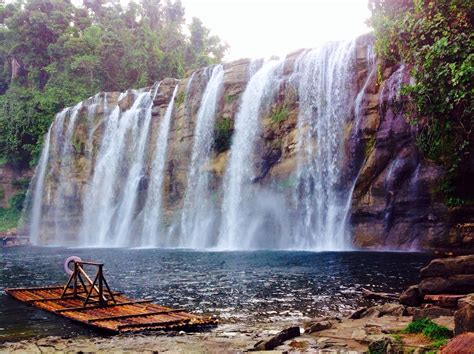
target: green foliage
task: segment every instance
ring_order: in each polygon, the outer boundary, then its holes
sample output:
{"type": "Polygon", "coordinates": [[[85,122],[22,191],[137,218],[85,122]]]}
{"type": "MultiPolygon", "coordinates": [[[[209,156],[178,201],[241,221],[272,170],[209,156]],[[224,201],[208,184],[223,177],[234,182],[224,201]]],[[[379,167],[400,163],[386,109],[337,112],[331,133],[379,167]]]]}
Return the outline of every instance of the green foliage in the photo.
{"type": "Polygon", "coordinates": [[[443,340],[448,339],[452,337],[452,332],[447,327],[441,326],[438,325],[433,322],[432,322],[425,327],[423,331],[423,335],[431,340],[443,340]]]}
{"type": "MultiPolygon", "coordinates": [[[[467,0],[442,0],[438,1],[420,0],[370,0],[372,16],[369,22],[375,30],[376,40],[376,53],[390,62],[404,62],[412,68],[411,74],[414,79],[414,83],[403,88],[402,93],[410,99],[407,105],[410,115],[409,121],[418,129],[417,143],[426,157],[444,166],[448,172],[447,179],[452,183],[456,178],[463,163],[469,159],[469,153],[473,151],[471,134],[474,123],[474,33],[472,29],[472,14],[474,10],[474,2],[467,0]]],[[[455,185],[446,198],[460,197],[455,185]]]]}
{"type": "Polygon", "coordinates": [[[7,231],[16,227],[21,216],[21,212],[18,210],[14,208],[0,208],[0,232],[7,231]]]}
{"type": "Polygon", "coordinates": [[[0,232],[9,230],[17,227],[19,221],[21,216],[21,212],[26,196],[26,189],[19,192],[12,197],[9,201],[7,208],[0,208],[0,232]]]}
{"type": "Polygon", "coordinates": [[[279,105],[276,109],[275,108],[271,114],[271,120],[272,122],[277,124],[282,122],[286,120],[287,119],[289,115],[289,111],[287,106],[288,105],[284,104],[280,106],[279,105]]]}
{"type": "Polygon", "coordinates": [[[372,136],[366,141],[364,149],[365,157],[367,158],[371,153],[374,149],[375,148],[376,138],[375,136],[372,136]]]}
{"type": "Polygon", "coordinates": [[[230,118],[222,117],[216,121],[214,135],[214,149],[218,152],[222,152],[228,150],[230,147],[232,142],[233,124],[230,118]]]}
{"type": "Polygon", "coordinates": [[[183,91],[176,95],[175,102],[176,107],[179,107],[184,103],[185,99],[185,92],[183,91]]]}
{"type": "Polygon", "coordinates": [[[24,190],[19,192],[12,197],[9,202],[9,207],[18,211],[21,211],[23,207],[24,202],[26,197],[26,190],[24,190]]]}
{"type": "Polygon", "coordinates": [[[38,158],[44,136],[56,113],[65,107],[70,106],[100,91],[123,91],[129,88],[147,86],[158,80],[168,77],[180,78],[190,69],[220,61],[227,47],[197,19],[193,19],[188,32],[184,31],[185,24],[184,9],[179,0],[165,2],[142,0],[138,3],[131,1],[125,7],[118,2],[109,2],[85,0],[82,7],[76,7],[68,0],[18,0],[0,8],[0,158],[22,165],[35,164],[38,158]],[[20,65],[16,75],[12,76],[14,61],[20,65]]]}
{"type": "Polygon", "coordinates": [[[431,320],[427,318],[416,320],[407,325],[407,327],[401,332],[406,333],[421,333],[428,339],[432,342],[431,345],[434,348],[438,348],[446,344],[448,340],[452,337],[452,331],[447,328],[448,327],[438,325],[431,320]]]}
{"type": "Polygon", "coordinates": [[[438,349],[443,346],[447,344],[449,340],[450,339],[438,339],[440,340],[436,340],[431,343],[431,347],[437,349],[438,349]]]}
{"type": "Polygon", "coordinates": [[[238,97],[235,95],[228,95],[228,93],[225,97],[225,102],[226,104],[231,103],[234,101],[236,101],[234,100],[238,97]]]}
{"type": "Polygon", "coordinates": [[[12,181],[11,185],[22,190],[27,190],[30,182],[30,179],[26,178],[19,178],[21,179],[16,179],[12,181]]]}
{"type": "Polygon", "coordinates": [[[403,333],[422,333],[425,328],[429,325],[433,323],[430,319],[426,318],[422,318],[424,319],[420,319],[410,322],[407,326],[403,331],[403,333]]]}
{"type": "Polygon", "coordinates": [[[391,335],[394,339],[397,344],[402,345],[403,343],[402,337],[398,334],[395,334],[391,335]]]}

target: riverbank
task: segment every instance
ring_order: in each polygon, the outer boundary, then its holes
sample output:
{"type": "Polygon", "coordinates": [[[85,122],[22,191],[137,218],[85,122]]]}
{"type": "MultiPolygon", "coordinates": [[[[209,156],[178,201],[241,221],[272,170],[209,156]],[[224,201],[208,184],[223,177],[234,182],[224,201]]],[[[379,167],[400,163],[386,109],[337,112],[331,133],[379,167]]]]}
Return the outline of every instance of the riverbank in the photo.
{"type": "MultiPolygon", "coordinates": [[[[300,328],[297,337],[288,336],[288,323],[276,323],[271,326],[265,325],[246,326],[241,324],[224,324],[208,331],[189,333],[159,333],[124,335],[105,337],[80,337],[72,338],[48,337],[0,344],[0,352],[24,352],[33,353],[56,352],[154,352],[158,351],[208,353],[239,352],[270,349],[282,352],[293,351],[313,351],[317,350],[351,352],[367,352],[370,345],[386,345],[397,346],[404,350],[421,352],[436,349],[431,342],[421,335],[399,334],[412,320],[409,308],[397,304],[386,304],[367,309],[364,318],[355,318],[334,316],[314,319],[296,324],[300,328]],[[282,329],[286,337],[279,334],[282,329]]],[[[452,316],[442,316],[432,321],[453,330],[455,321],[452,316]]]]}
{"type": "Polygon", "coordinates": [[[16,229],[11,229],[11,230],[0,232],[0,248],[23,246],[29,245],[29,240],[27,236],[21,236],[17,235],[17,233],[16,229]]]}

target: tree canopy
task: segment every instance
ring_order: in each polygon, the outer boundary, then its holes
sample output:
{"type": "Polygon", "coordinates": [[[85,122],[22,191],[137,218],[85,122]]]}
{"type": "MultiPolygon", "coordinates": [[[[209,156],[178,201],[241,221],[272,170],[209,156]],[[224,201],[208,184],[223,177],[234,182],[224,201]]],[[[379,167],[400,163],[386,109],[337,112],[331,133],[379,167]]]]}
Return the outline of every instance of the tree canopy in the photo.
{"type": "Polygon", "coordinates": [[[141,0],[122,6],[119,0],[84,0],[81,6],[74,6],[70,0],[19,0],[7,5],[0,5],[0,157],[12,163],[25,164],[34,164],[39,154],[43,137],[55,114],[63,108],[74,104],[100,91],[123,91],[129,88],[143,87],[166,77],[182,78],[188,70],[222,61],[227,46],[217,36],[213,36],[198,18],[194,18],[188,27],[185,23],[185,10],[180,1],[141,0]]]}

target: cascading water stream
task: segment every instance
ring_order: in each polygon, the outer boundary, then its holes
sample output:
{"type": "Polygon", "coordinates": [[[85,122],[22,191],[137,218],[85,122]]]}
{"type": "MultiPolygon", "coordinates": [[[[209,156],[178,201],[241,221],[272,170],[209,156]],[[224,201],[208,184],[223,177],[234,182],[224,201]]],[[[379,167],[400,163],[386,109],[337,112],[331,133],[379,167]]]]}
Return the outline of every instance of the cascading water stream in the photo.
{"type": "Polygon", "coordinates": [[[178,88],[178,84],[176,84],[170,101],[160,124],[155,145],[155,149],[150,176],[150,183],[148,189],[148,194],[143,213],[143,220],[142,239],[141,246],[162,246],[167,244],[168,240],[164,239],[164,233],[161,227],[162,199],[163,184],[165,173],[165,169],[168,147],[168,139],[173,111],[175,98],[178,88]]]}
{"type": "Polygon", "coordinates": [[[214,125],[218,101],[221,95],[224,76],[223,65],[217,65],[212,69],[212,73],[203,95],[197,117],[191,161],[189,169],[187,187],[181,219],[181,234],[179,246],[196,248],[205,247],[210,244],[209,238],[212,234],[212,230],[215,222],[216,215],[212,201],[212,196],[209,187],[209,177],[208,166],[210,162],[211,152],[214,130],[214,125]]]}
{"type": "Polygon", "coordinates": [[[139,184],[143,177],[145,172],[145,155],[149,134],[152,115],[152,108],[153,102],[160,85],[158,84],[153,90],[153,92],[148,92],[139,103],[141,110],[135,114],[136,116],[134,129],[138,129],[138,125],[142,120],[142,125],[140,131],[138,140],[132,140],[133,148],[136,152],[131,158],[127,181],[124,188],[120,204],[116,212],[120,217],[118,221],[111,230],[116,238],[115,246],[119,246],[131,244],[130,236],[137,199],[137,193],[139,184]]]}
{"type": "MultiPolygon", "coordinates": [[[[150,89],[97,95],[58,114],[48,134],[28,199],[29,207],[29,231],[32,243],[109,247],[174,247],[223,250],[268,249],[350,250],[348,222],[356,166],[348,164],[347,133],[357,132],[368,88],[376,72],[373,53],[369,44],[367,54],[367,78],[356,93],[356,66],[355,41],[326,44],[281,60],[242,62],[248,76],[233,72],[224,80],[224,65],[219,65],[194,73],[187,82],[183,96],[177,95],[179,82],[165,81],[162,86],[168,96],[156,95],[161,86],[157,83],[150,89]],[[224,152],[213,149],[216,120],[219,116],[234,117],[230,151],[224,152]],[[281,121],[274,121],[272,115],[284,105],[288,115],[281,121]]],[[[401,75],[394,74],[393,86],[398,88],[401,75]]],[[[381,95],[392,94],[392,87],[384,87],[381,95]]]]}
{"type": "MultiPolygon", "coordinates": [[[[55,125],[52,125],[49,129],[45,139],[45,142],[35,174],[35,179],[33,183],[34,187],[32,196],[28,195],[27,198],[27,202],[31,197],[31,206],[29,226],[29,235],[30,243],[34,245],[39,244],[40,238],[42,207],[43,203],[44,185],[49,157],[51,140],[51,132],[55,125]]],[[[58,116],[66,113],[63,111],[56,116],[56,120],[58,116]]],[[[29,195],[30,191],[28,191],[29,195]]]]}
{"type": "Polygon", "coordinates": [[[81,245],[110,246],[123,246],[132,244],[129,234],[132,228],[138,184],[144,171],[144,156],[148,138],[151,118],[151,109],[157,86],[148,92],[132,93],[135,97],[132,107],[121,114],[118,105],[113,110],[104,112],[107,118],[106,125],[93,176],[85,197],[84,214],[80,235],[81,245]]]}
{"type": "Polygon", "coordinates": [[[64,135],[64,141],[58,159],[60,162],[59,172],[60,171],[58,184],[59,186],[54,205],[55,236],[53,243],[57,244],[60,239],[56,238],[60,235],[61,231],[68,227],[70,213],[65,196],[66,190],[68,183],[67,179],[73,168],[74,154],[75,153],[73,144],[72,144],[75,126],[79,113],[79,111],[82,107],[82,102],[67,111],[68,115],[67,128],[64,135]]]}
{"type": "Polygon", "coordinates": [[[354,58],[354,42],[342,42],[340,43],[330,43],[302,54],[297,63],[299,105],[297,154],[298,158],[297,185],[294,198],[299,219],[298,226],[294,232],[296,236],[295,243],[296,248],[319,250],[342,250],[350,247],[345,222],[345,210],[350,193],[341,186],[341,172],[343,157],[343,138],[344,126],[350,117],[352,106],[350,84],[354,58]]]}
{"type": "Polygon", "coordinates": [[[222,218],[219,238],[216,246],[220,249],[241,249],[252,248],[253,240],[246,227],[250,217],[247,212],[249,211],[247,203],[252,199],[251,186],[254,175],[253,160],[252,156],[255,142],[259,132],[259,119],[262,111],[272,98],[275,90],[279,84],[279,75],[284,61],[278,60],[270,60],[265,63],[251,78],[243,94],[240,108],[235,120],[235,129],[228,163],[223,182],[223,193],[222,218]]]}

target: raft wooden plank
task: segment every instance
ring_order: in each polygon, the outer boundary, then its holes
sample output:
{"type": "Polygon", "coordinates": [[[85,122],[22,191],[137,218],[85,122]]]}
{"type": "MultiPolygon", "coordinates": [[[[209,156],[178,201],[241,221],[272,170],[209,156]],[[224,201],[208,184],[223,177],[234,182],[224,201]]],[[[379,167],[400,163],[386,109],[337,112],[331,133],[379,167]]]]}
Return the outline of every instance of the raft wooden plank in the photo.
{"type": "Polygon", "coordinates": [[[25,288],[27,287],[19,288],[11,288],[5,290],[14,291],[20,291],[35,290],[39,290],[56,289],[62,289],[65,287],[63,286],[43,286],[45,287],[41,287],[25,288]]]}
{"type": "MultiPolygon", "coordinates": [[[[38,302],[51,301],[58,300],[73,299],[73,294],[71,293],[64,297],[59,296],[46,298],[36,299],[26,300],[25,302],[29,303],[32,302],[38,302]]],[[[112,294],[116,295],[120,295],[123,293],[119,292],[115,292],[112,294]]],[[[80,291],[82,292],[78,292],[75,294],[80,294],[87,293],[84,291],[80,291]]],[[[99,296],[98,295],[92,295],[91,298],[95,298],[99,296]]],[[[85,299],[84,297],[80,297],[78,298],[85,299]]]]}
{"type": "Polygon", "coordinates": [[[121,306],[135,304],[139,304],[144,303],[151,302],[154,300],[138,300],[134,301],[131,301],[120,303],[113,304],[105,306],[87,306],[85,307],[83,306],[68,308],[61,309],[55,312],[59,313],[64,312],[81,311],[93,309],[103,308],[107,308],[121,306]]]}
{"type": "Polygon", "coordinates": [[[64,287],[44,287],[42,288],[27,288],[5,289],[6,293],[18,300],[38,308],[95,328],[114,333],[164,329],[191,329],[198,326],[216,325],[217,321],[213,319],[197,316],[186,312],[182,309],[173,309],[155,304],[150,300],[133,300],[121,295],[116,296],[117,303],[106,306],[89,306],[83,307],[83,302],[77,298],[60,298],[64,287]]]}
{"type": "Polygon", "coordinates": [[[88,322],[105,321],[121,319],[137,317],[150,316],[180,312],[184,312],[186,310],[180,309],[170,309],[168,310],[163,311],[149,312],[132,314],[113,316],[108,317],[98,318],[89,319],[88,322]]]}
{"type": "Polygon", "coordinates": [[[164,326],[180,324],[181,324],[185,322],[189,322],[189,320],[172,320],[174,321],[160,322],[161,321],[153,322],[134,323],[126,324],[122,324],[117,326],[120,331],[120,329],[129,328],[147,327],[164,326]]]}

